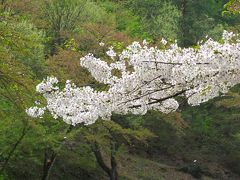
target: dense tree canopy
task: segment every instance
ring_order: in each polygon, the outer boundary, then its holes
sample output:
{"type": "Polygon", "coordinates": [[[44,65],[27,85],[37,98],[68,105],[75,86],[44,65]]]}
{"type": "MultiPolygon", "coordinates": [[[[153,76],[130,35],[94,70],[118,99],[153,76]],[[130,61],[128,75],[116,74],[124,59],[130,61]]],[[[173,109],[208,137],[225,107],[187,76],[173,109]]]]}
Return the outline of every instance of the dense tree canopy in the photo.
{"type": "Polygon", "coordinates": [[[0,173],[0,180],[21,179],[27,180],[38,179],[90,179],[192,179],[196,178],[215,179],[239,179],[240,165],[240,115],[239,111],[240,103],[239,92],[239,66],[239,43],[237,35],[240,31],[239,0],[233,0],[117,0],[113,1],[107,0],[43,0],[0,0],[0,173]],[[27,115],[26,109],[33,106],[45,108],[45,114],[40,118],[32,118],[27,115]],[[111,121],[103,121],[100,119],[108,119],[111,115],[111,121]],[[52,85],[55,81],[57,76],[59,83],[52,85]],[[227,38],[235,34],[232,40],[227,38]],[[36,92],[37,85],[40,92],[36,92]],[[200,105],[193,107],[188,105],[200,105]],[[51,113],[58,119],[54,119],[51,113]]]}

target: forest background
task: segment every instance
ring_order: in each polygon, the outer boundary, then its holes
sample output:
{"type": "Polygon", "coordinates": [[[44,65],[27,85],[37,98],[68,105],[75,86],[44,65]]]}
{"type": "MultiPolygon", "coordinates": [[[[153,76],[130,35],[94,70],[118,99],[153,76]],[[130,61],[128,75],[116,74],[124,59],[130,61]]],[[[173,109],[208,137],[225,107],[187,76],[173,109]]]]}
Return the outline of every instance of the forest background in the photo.
{"type": "Polygon", "coordinates": [[[223,0],[94,0],[0,0],[0,179],[22,179],[26,180],[39,179],[108,179],[107,169],[114,166],[110,163],[113,155],[120,179],[240,179],[240,88],[235,86],[226,97],[217,98],[197,107],[191,107],[183,102],[180,109],[176,112],[168,115],[152,111],[143,116],[129,115],[125,116],[115,115],[112,122],[98,122],[93,125],[73,127],[65,124],[60,118],[57,122],[50,115],[40,119],[32,119],[26,115],[25,109],[33,104],[36,99],[44,100],[35,91],[35,87],[44,77],[52,75],[58,77],[62,84],[69,79],[79,86],[89,85],[100,90],[105,87],[97,83],[86,70],[80,67],[79,58],[90,52],[99,57],[106,57],[105,52],[109,46],[113,46],[115,50],[119,52],[132,42],[146,40],[152,45],[162,48],[161,41],[163,37],[173,43],[176,39],[181,47],[197,47],[197,42],[207,36],[220,41],[223,30],[239,33],[240,27],[239,3],[224,5],[230,1],[223,0]],[[106,45],[100,46],[100,41],[106,45]]]}

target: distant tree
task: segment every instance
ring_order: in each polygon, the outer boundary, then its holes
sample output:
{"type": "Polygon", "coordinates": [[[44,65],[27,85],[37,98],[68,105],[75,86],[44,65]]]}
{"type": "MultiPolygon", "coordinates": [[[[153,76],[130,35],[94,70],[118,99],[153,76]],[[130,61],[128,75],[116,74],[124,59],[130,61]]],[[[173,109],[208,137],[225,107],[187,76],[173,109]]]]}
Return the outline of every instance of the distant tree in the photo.
{"type": "Polygon", "coordinates": [[[45,71],[45,58],[44,47],[45,37],[43,32],[36,29],[33,25],[26,21],[23,21],[18,15],[12,16],[8,12],[3,12],[1,17],[0,28],[0,104],[0,131],[2,136],[0,138],[0,173],[3,177],[14,178],[13,171],[17,173],[19,178],[21,179],[27,176],[33,179],[38,178],[36,173],[33,175],[34,168],[37,168],[41,161],[42,152],[47,143],[50,148],[54,146],[53,139],[56,139],[56,134],[53,136],[46,133],[48,126],[43,126],[38,121],[38,126],[21,111],[30,105],[28,104],[35,95],[34,79],[41,78],[45,71]],[[29,163],[29,159],[23,157],[36,151],[36,149],[39,149],[33,162],[29,163]],[[44,138],[40,138],[39,133],[45,136],[44,138]],[[25,162],[25,166],[20,165],[25,162]],[[28,169],[28,172],[26,176],[26,169],[28,169]]]}
{"type": "Polygon", "coordinates": [[[72,1],[64,0],[45,0],[43,4],[43,8],[44,16],[48,22],[49,26],[54,34],[55,34],[55,40],[57,44],[61,44],[62,42],[61,37],[61,33],[63,33],[63,31],[72,31],[75,29],[80,17],[80,15],[83,9],[84,2],[80,0],[70,0],[72,1]]]}
{"type": "Polygon", "coordinates": [[[138,15],[141,20],[143,29],[152,37],[155,39],[161,38],[163,37],[172,39],[176,39],[178,36],[180,32],[179,33],[179,28],[181,16],[181,11],[177,8],[178,7],[169,1],[164,1],[164,2],[153,0],[155,1],[151,1],[143,0],[145,1],[135,0],[131,0],[133,1],[129,1],[127,6],[136,14],[138,15]]]}
{"type": "Polygon", "coordinates": [[[45,46],[44,48],[45,37],[43,32],[38,30],[31,24],[25,21],[17,21],[8,16],[3,14],[3,19],[0,23],[0,46],[1,48],[0,53],[1,57],[8,58],[12,58],[18,61],[23,63],[26,67],[30,68],[36,75],[41,76],[44,72],[45,46]]]}
{"type": "Polygon", "coordinates": [[[191,46],[196,44],[198,40],[203,38],[207,35],[214,37],[218,41],[221,37],[221,33],[227,25],[227,21],[226,23],[225,20],[221,15],[221,12],[223,8],[224,3],[223,1],[205,0],[200,1],[188,0],[181,0],[177,1],[172,1],[178,6],[182,13],[181,24],[180,29],[181,27],[181,33],[178,39],[179,39],[182,46],[191,46]],[[208,32],[211,31],[211,33],[208,32]]]}
{"type": "Polygon", "coordinates": [[[95,124],[89,127],[87,127],[79,133],[79,136],[83,136],[85,141],[89,144],[98,164],[107,175],[109,176],[110,180],[117,180],[119,177],[118,170],[118,159],[122,152],[124,148],[131,148],[135,143],[139,143],[143,146],[147,144],[147,140],[152,138],[155,136],[151,132],[146,129],[141,128],[133,130],[129,128],[124,128],[118,124],[113,121],[110,122],[100,121],[95,124]],[[103,152],[106,152],[105,156],[104,157],[103,152]],[[108,161],[106,161],[106,156],[107,158],[108,161]]]}

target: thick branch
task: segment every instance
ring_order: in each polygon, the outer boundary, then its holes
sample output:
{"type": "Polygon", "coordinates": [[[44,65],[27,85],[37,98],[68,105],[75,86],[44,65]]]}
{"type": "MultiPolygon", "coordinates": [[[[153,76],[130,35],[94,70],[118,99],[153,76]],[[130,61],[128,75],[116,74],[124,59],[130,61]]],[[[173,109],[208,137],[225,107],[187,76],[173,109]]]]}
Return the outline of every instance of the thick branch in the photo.
{"type": "MultiPolygon", "coordinates": [[[[144,62],[149,63],[149,62],[162,64],[173,65],[183,65],[183,63],[179,63],[169,62],[155,61],[141,61],[144,62]]],[[[211,63],[201,63],[198,62],[195,64],[200,65],[207,65],[211,63]]]]}
{"type": "Polygon", "coordinates": [[[56,159],[57,155],[57,153],[53,152],[55,151],[51,152],[50,158],[48,155],[47,149],[45,149],[44,161],[43,168],[43,175],[42,180],[47,180],[50,174],[50,171],[56,159]]]}
{"type": "Polygon", "coordinates": [[[101,154],[99,145],[95,142],[92,147],[92,150],[95,156],[98,163],[103,170],[110,176],[111,176],[111,170],[105,163],[103,159],[102,154],[101,154]]]}
{"type": "MultiPolygon", "coordinates": [[[[170,96],[169,96],[155,100],[147,104],[149,105],[159,103],[163,101],[171,98],[176,97],[186,92],[188,90],[183,90],[181,91],[176,93],[170,96]]],[[[140,105],[135,105],[133,106],[129,107],[131,108],[137,108],[142,106],[140,105]]]]}

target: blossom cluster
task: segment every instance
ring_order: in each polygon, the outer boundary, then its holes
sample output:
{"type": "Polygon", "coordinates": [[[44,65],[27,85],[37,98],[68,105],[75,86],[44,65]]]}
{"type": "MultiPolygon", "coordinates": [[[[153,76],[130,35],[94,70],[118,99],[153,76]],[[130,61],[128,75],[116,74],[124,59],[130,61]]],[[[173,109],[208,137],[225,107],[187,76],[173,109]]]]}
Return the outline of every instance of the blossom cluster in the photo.
{"type": "MultiPolygon", "coordinates": [[[[112,47],[105,53],[112,59],[112,63],[108,63],[100,58],[95,58],[93,54],[88,54],[80,59],[81,66],[85,67],[98,82],[106,84],[109,88],[105,91],[97,91],[88,86],[84,87],[77,87],[68,80],[65,86],[62,90],[57,86],[57,79],[53,77],[49,77],[37,86],[37,91],[43,94],[47,101],[46,108],[56,118],[61,117],[66,123],[75,125],[79,123],[90,124],[94,123],[98,119],[109,119],[113,113],[128,114],[126,113],[140,114],[144,114],[149,110],[157,110],[167,114],[178,109],[179,104],[176,98],[181,95],[187,99],[188,104],[195,106],[200,104],[220,95],[224,95],[232,87],[240,82],[240,40],[232,40],[236,35],[225,31],[223,34],[223,43],[215,41],[210,38],[199,44],[198,48],[181,48],[175,43],[168,45],[167,41],[163,40],[164,45],[170,48],[163,50],[156,47],[149,47],[146,42],[142,44],[138,42],[134,42],[119,54],[115,53],[112,47]],[[117,76],[113,74],[113,70],[118,70],[121,74],[117,76]]],[[[33,113],[31,108],[27,111],[30,116],[35,117],[43,113],[33,113]]],[[[38,112],[40,110],[34,109],[38,112]]]]}
{"type": "Polygon", "coordinates": [[[43,117],[41,116],[43,115],[46,108],[44,108],[46,107],[40,108],[36,106],[32,106],[34,107],[30,107],[30,108],[26,110],[26,113],[30,116],[35,118],[39,117],[43,117]]]}

